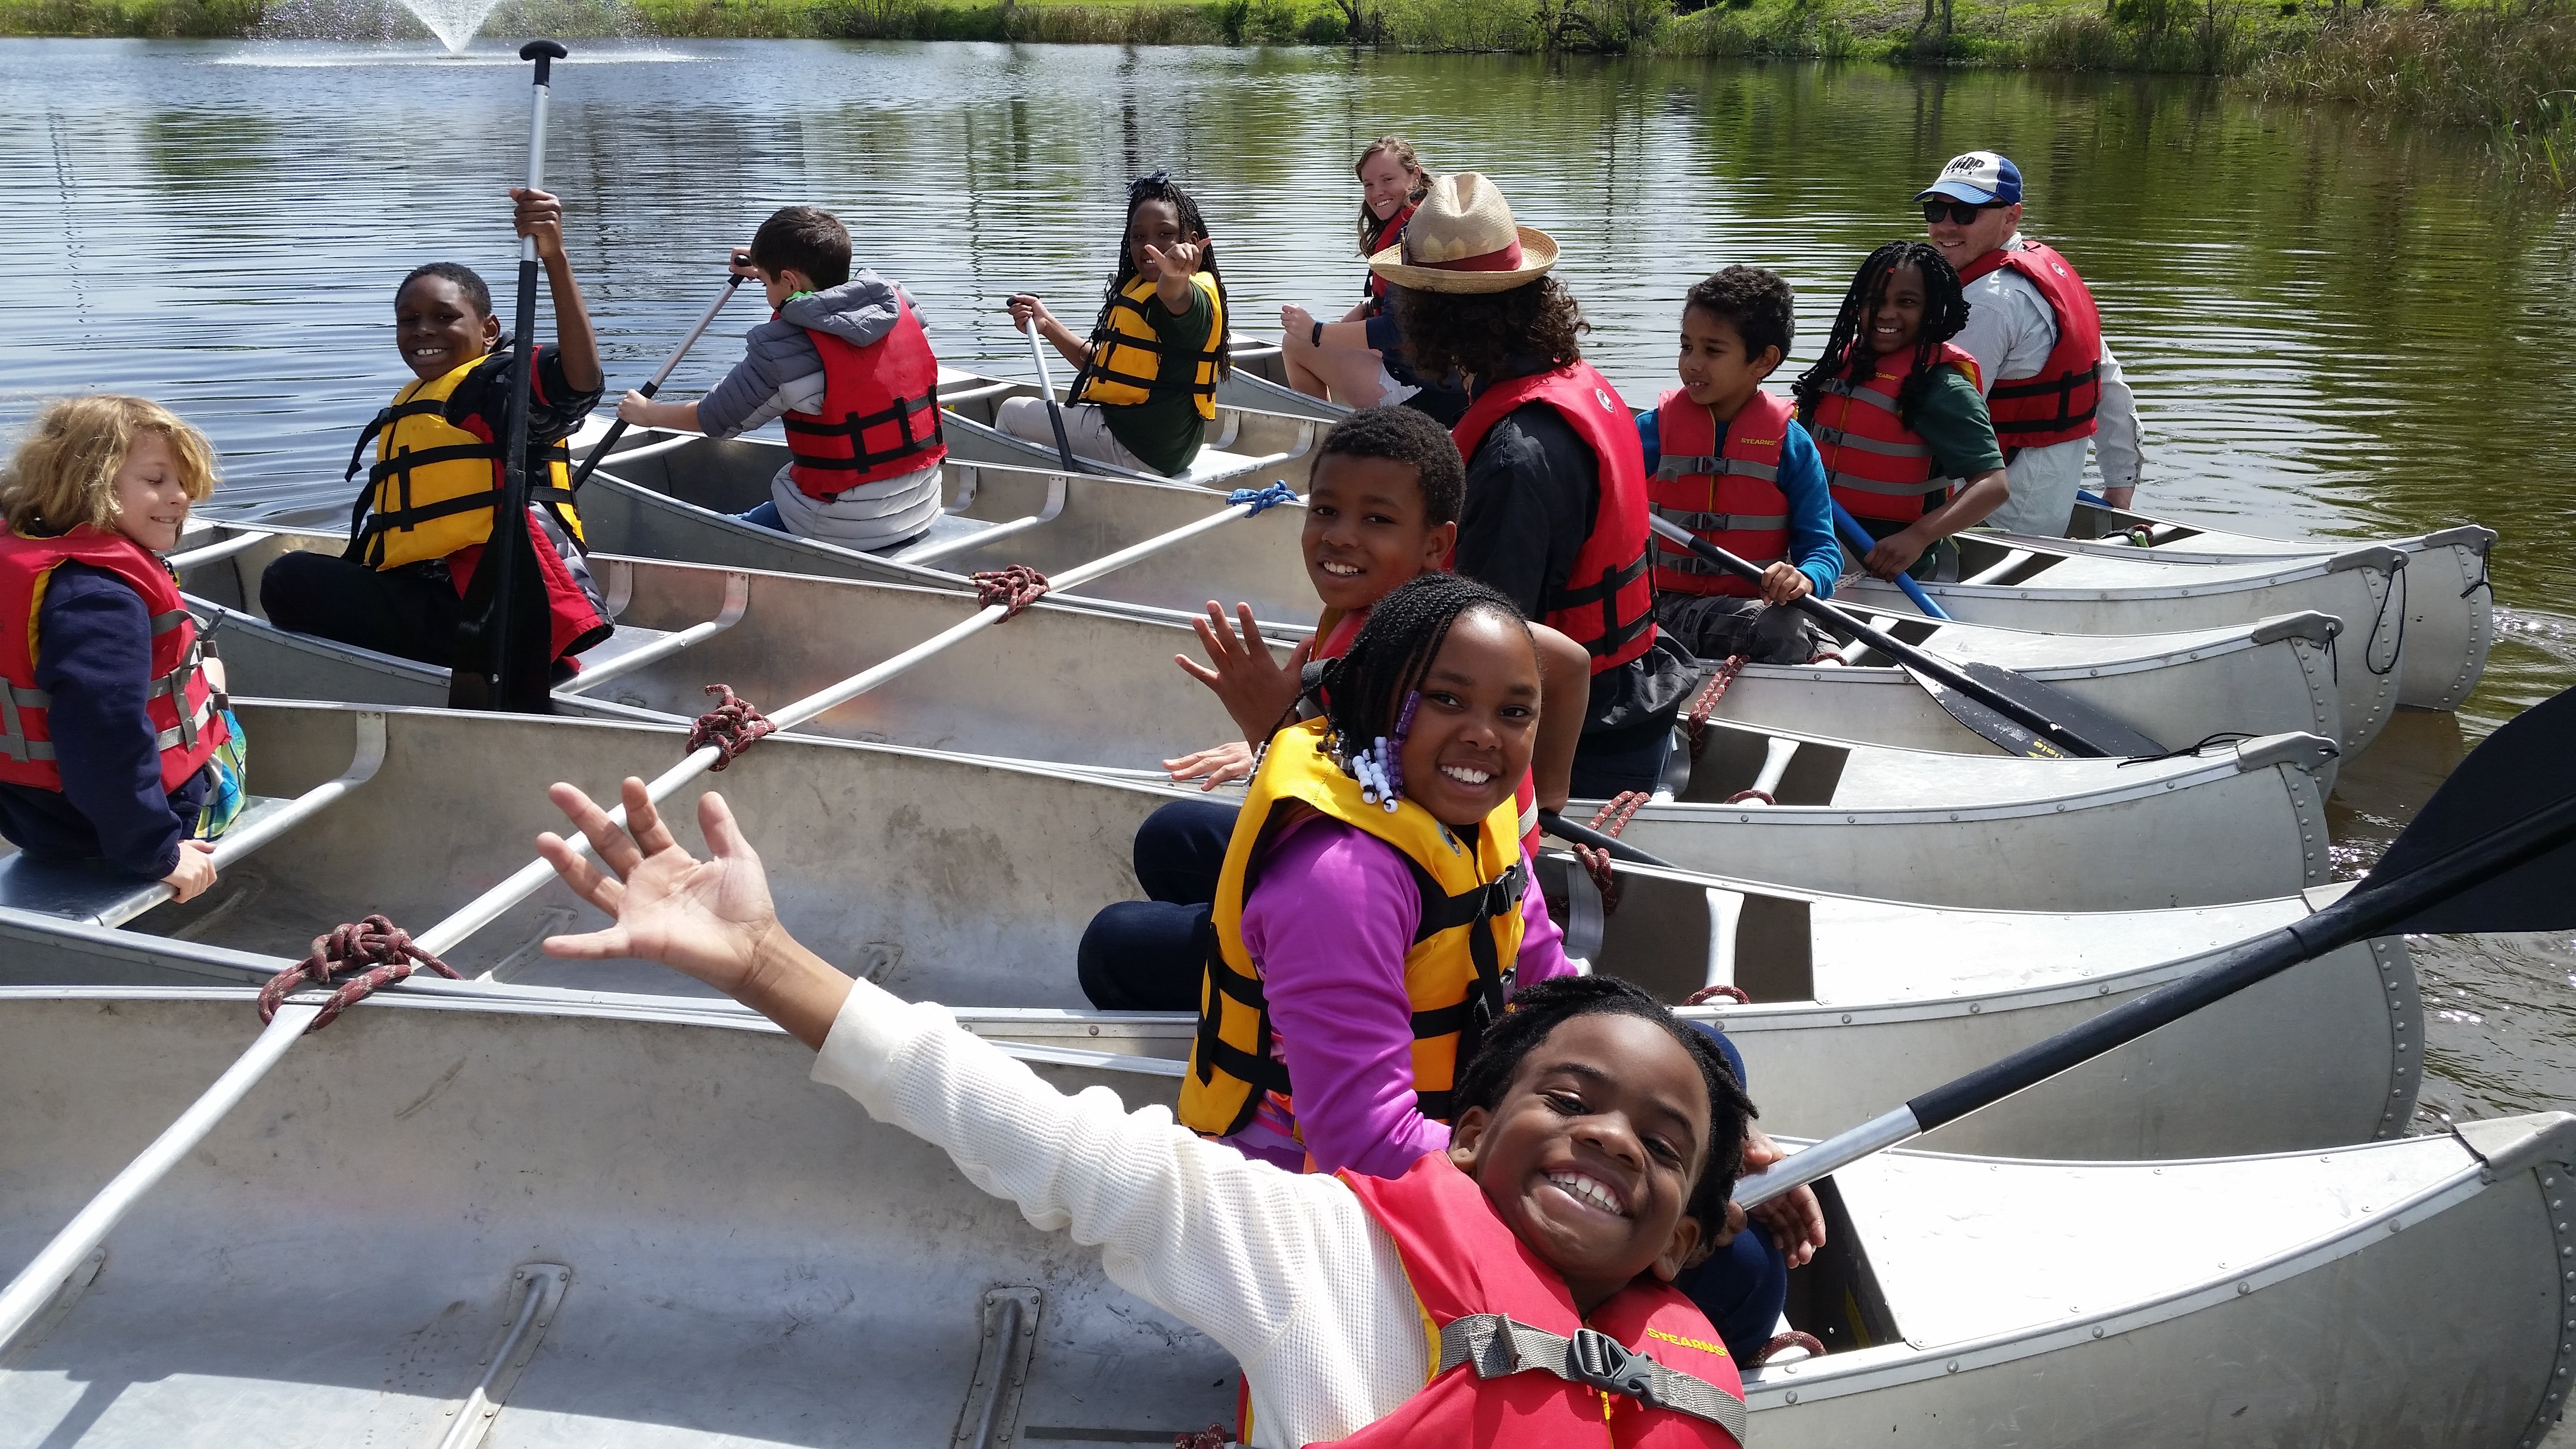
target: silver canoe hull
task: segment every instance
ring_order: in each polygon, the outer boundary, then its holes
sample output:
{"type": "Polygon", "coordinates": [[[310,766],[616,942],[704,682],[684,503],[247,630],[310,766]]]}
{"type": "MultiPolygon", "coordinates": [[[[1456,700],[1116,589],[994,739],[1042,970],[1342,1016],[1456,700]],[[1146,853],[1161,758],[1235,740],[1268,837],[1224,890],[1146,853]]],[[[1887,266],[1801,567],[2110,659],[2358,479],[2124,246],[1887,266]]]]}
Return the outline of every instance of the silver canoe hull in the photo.
{"type": "MultiPolygon", "coordinates": [[[[1224,488],[1284,479],[1300,495],[1305,493],[1323,433],[1331,427],[1307,399],[1283,413],[1263,410],[1280,390],[1220,386],[1215,419],[1208,424],[1198,456],[1186,473],[1167,476],[1076,457],[1082,471],[1103,476],[1224,488]]],[[[999,430],[997,419],[1002,402],[1045,395],[1035,383],[996,378],[942,367],[939,386],[945,437],[951,456],[963,461],[1036,469],[1061,469],[1063,459],[1051,443],[1034,443],[999,430]]]]}
{"type": "MultiPolygon", "coordinates": [[[[756,441],[638,433],[584,487],[580,505],[589,546],[600,552],[835,577],[963,588],[967,575],[1022,564],[1053,574],[1184,527],[1227,507],[1224,495],[1200,488],[955,462],[945,466],[947,514],[923,541],[881,556],[752,526],[731,517],[769,498],[769,479],[785,459],[782,446],[756,441]]],[[[1201,611],[1213,588],[1252,605],[1263,620],[1310,620],[1316,607],[1297,542],[1304,505],[1291,502],[1179,543],[1075,591],[1085,599],[1185,612],[1201,611]]]]}
{"type": "MultiPolygon", "coordinates": [[[[1679,863],[1813,888],[1899,899],[2012,908],[2083,910],[2172,906],[2287,895],[2328,878],[2321,802],[2333,749],[2317,736],[2274,736],[2157,762],[2034,761],[1798,738],[1773,808],[1721,804],[1757,781],[1774,734],[1715,722],[1676,804],[1647,807],[1629,838],[1679,863]]],[[[1187,628],[1079,608],[1044,604],[804,726],[803,732],[1001,758],[1149,771],[1162,759],[1234,734],[1215,698],[1170,663],[1197,648],[1187,628]]],[[[605,717],[695,718],[716,681],[769,708],[809,694],[957,622],[974,606],[954,593],[595,556],[594,566],[619,609],[620,631],[556,697],[560,712],[605,717]]],[[[277,630],[248,614],[223,611],[215,637],[240,695],[437,707],[446,701],[445,671],[277,630]]],[[[282,535],[187,577],[193,598],[231,610],[256,598],[255,575],[279,549],[322,536],[282,535]]]]}
{"type": "MultiPolygon", "coordinates": [[[[2308,899],[2106,914],[1928,908],[1686,873],[1623,871],[1618,908],[1607,913],[1565,856],[1547,854],[1539,871],[1572,953],[1675,1002],[1713,980],[1739,985],[1755,1005],[1700,1012],[1738,1034],[1781,1130],[1831,1131],[2162,984],[2215,950],[2304,917],[2308,899]]],[[[833,961],[909,998],[1002,1012],[998,1034],[1119,1039],[1120,1053],[1186,1056],[1186,1023],[1175,1018],[1064,1017],[1085,1004],[1074,970],[1080,933],[1102,905],[1139,896],[1129,857],[1135,826],[1180,792],[1043,768],[782,735],[763,742],[714,780],[762,851],[782,922],[833,961]]],[[[346,797],[238,863],[198,902],[132,915],[97,897],[108,888],[0,861],[0,904],[132,925],[120,938],[148,952],[159,938],[292,959],[332,925],[379,912],[418,934],[528,861],[536,833],[563,825],[543,789],[565,778],[604,799],[624,775],[653,776],[683,753],[677,729],[593,721],[241,702],[257,795],[288,798],[347,772],[363,729],[383,729],[383,762],[346,797]]],[[[2402,1129],[2420,1080],[2420,1006],[2403,944],[2384,940],[2305,966],[1948,1131],[2019,1154],[2189,1154],[2334,1144],[2402,1129]]],[[[686,981],[653,965],[546,959],[537,944],[594,914],[552,882],[445,955],[465,973],[571,989],[686,993],[686,981]]],[[[679,839],[697,849],[692,790],[665,811],[679,839]]],[[[0,972],[24,972],[57,969],[0,949],[0,972]]],[[[2067,860],[2033,868],[2070,879],[2092,867],[2067,860]]]]}
{"type": "MultiPolygon", "coordinates": [[[[57,1446],[433,1444],[446,1434],[524,1304],[534,1337],[492,1380],[492,1443],[637,1445],[1150,1442],[1229,1416],[1234,1374],[1221,1350],[1107,1283],[1094,1256],[975,1189],[944,1157],[805,1079],[810,1055],[780,1034],[671,1003],[577,1001],[435,984],[361,1007],[296,1049],[121,1228],[0,1366],[0,1423],[57,1446]]],[[[1792,1284],[1790,1318],[1838,1351],[1748,1375],[1754,1443],[1821,1449],[1879,1438],[1937,1449],[2180,1441],[2236,1449],[2309,1441],[2365,1449],[2506,1449],[2546,1429],[2564,1399],[2559,1266],[2570,1119],[2554,1113],[2319,1155],[2135,1165],[2058,1165],[1898,1152],[1846,1168],[1826,1190],[1834,1241],[1792,1284]]],[[[13,1268],[252,1038],[246,992],[0,992],[0,1200],[0,1266],[13,1268]]],[[[1061,1089],[1106,1084],[1133,1106],[1170,1099],[1172,1079],[1107,1057],[1034,1052],[1033,1068],[1061,1089]]]]}

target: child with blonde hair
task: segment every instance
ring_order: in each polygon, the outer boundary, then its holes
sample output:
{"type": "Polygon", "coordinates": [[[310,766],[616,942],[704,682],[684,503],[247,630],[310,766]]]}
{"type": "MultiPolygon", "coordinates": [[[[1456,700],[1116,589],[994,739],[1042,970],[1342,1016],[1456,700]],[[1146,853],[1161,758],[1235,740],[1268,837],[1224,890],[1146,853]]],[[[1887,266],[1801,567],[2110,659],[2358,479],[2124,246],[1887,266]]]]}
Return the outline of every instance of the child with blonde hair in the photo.
{"type": "Polygon", "coordinates": [[[242,747],[239,727],[223,701],[220,663],[202,659],[198,629],[162,556],[177,546],[191,506],[209,495],[216,481],[214,450],[196,429],[155,403],[133,396],[102,395],[55,400],[28,426],[0,482],[0,705],[0,834],[33,856],[97,860],[169,885],[184,902],[213,885],[212,841],[241,809],[242,747]]]}

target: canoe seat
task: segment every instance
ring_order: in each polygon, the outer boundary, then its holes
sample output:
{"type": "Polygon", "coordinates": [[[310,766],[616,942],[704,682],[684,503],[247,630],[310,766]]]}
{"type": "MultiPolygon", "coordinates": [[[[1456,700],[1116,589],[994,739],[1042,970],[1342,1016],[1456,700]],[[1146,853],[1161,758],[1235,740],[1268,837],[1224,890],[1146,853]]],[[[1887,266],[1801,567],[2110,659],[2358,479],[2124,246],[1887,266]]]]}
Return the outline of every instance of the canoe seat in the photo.
{"type": "MultiPolygon", "coordinates": [[[[656,630],[620,623],[609,638],[578,656],[585,672],[600,667],[668,637],[672,631],[656,630]]],[[[576,675],[568,684],[575,688],[579,688],[580,676],[576,675]]]]}
{"type": "Polygon", "coordinates": [[[899,558],[906,551],[950,542],[971,537],[995,526],[995,522],[942,511],[926,532],[887,549],[871,550],[874,555],[899,558]]]}
{"type": "MultiPolygon", "coordinates": [[[[31,858],[21,852],[0,859],[0,906],[110,927],[119,926],[161,903],[159,883],[138,878],[102,861],[72,861],[31,858]]],[[[242,830],[264,815],[293,805],[292,798],[249,796],[231,829],[242,830]]]]}

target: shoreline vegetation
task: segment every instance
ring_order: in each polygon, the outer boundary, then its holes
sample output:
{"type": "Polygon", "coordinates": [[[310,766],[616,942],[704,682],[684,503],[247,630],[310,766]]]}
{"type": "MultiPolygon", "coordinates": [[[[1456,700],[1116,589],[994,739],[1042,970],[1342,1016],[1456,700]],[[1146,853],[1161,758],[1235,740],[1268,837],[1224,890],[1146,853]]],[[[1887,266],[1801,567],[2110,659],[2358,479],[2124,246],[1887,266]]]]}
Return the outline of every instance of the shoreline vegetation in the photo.
{"type": "MultiPolygon", "coordinates": [[[[2396,119],[2488,131],[2502,167],[2518,180],[2576,195],[2576,0],[2418,0],[2414,6],[2349,0],[1061,0],[504,0],[487,21],[488,32],[631,37],[885,39],[1165,45],[1320,45],[1465,52],[1582,53],[1842,61],[2220,77],[2272,100],[2346,102],[2396,119]]],[[[424,39],[428,32],[393,0],[0,0],[0,36],[424,39]]]]}

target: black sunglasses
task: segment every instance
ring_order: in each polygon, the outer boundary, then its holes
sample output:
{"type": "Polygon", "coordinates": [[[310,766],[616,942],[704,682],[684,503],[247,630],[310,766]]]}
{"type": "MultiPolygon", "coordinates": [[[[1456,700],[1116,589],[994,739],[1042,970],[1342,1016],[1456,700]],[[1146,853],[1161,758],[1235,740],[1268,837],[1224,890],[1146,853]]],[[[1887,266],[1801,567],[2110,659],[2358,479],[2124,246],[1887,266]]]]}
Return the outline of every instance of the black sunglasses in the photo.
{"type": "Polygon", "coordinates": [[[2001,203],[1980,205],[1954,201],[1932,200],[1926,199],[1921,205],[1927,224],[1940,222],[1945,215],[1955,224],[1963,226],[1973,224],[1981,212],[1998,207],[2001,203]]]}

